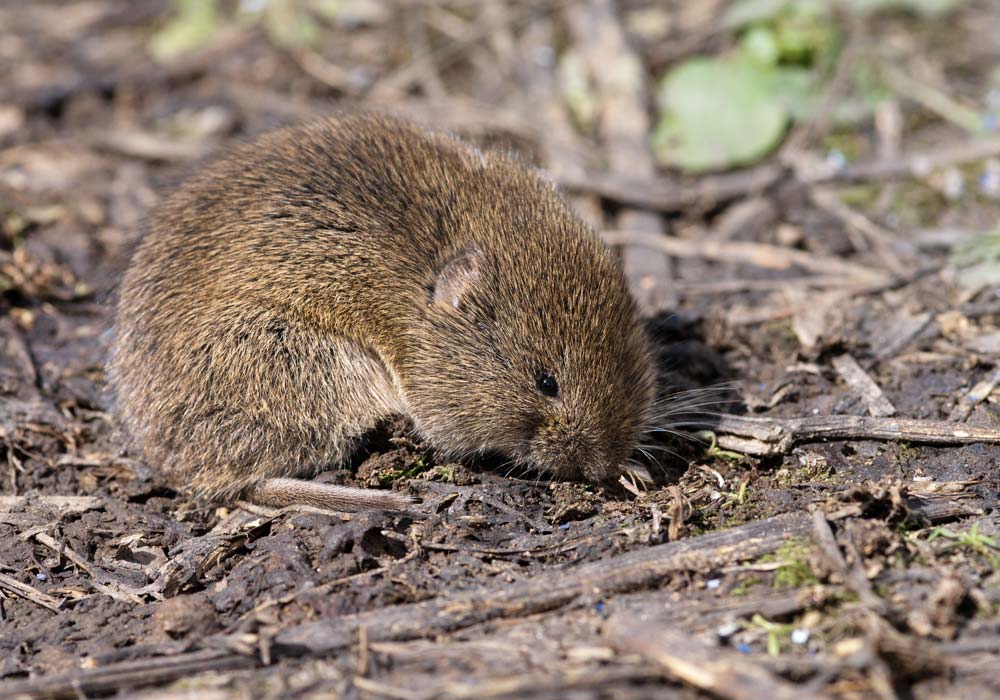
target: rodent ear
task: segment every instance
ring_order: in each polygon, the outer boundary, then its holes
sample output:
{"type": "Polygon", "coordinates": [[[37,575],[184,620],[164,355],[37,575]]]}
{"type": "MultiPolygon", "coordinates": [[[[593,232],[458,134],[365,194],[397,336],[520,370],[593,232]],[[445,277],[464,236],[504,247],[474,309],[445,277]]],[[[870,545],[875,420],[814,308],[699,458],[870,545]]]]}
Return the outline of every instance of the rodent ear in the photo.
{"type": "Polygon", "coordinates": [[[476,281],[479,277],[479,266],[480,252],[474,248],[465,251],[448,261],[438,274],[434,286],[432,298],[432,304],[446,308],[456,310],[460,308],[463,300],[476,281]]]}

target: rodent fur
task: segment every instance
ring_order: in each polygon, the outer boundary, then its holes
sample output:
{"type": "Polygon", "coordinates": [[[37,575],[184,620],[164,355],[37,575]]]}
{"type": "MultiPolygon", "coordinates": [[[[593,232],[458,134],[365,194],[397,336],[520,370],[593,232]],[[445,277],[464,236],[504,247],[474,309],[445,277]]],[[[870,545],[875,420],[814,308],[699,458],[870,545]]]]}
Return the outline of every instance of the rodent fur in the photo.
{"type": "Polygon", "coordinates": [[[334,508],[405,508],[406,498],[396,493],[319,485],[297,480],[348,458],[359,437],[389,415],[404,414],[440,454],[457,459],[491,451],[558,477],[602,481],[622,471],[649,417],[654,395],[654,363],[619,265],[597,237],[569,208],[550,182],[511,156],[478,150],[455,139],[388,116],[365,114],[336,117],[273,132],[238,148],[187,181],[157,208],[121,284],[108,377],[116,416],[133,447],[151,464],[197,495],[218,500],[246,498],[273,505],[304,503],[334,508]],[[559,388],[554,398],[538,390],[540,372],[550,373],[559,388]]]}

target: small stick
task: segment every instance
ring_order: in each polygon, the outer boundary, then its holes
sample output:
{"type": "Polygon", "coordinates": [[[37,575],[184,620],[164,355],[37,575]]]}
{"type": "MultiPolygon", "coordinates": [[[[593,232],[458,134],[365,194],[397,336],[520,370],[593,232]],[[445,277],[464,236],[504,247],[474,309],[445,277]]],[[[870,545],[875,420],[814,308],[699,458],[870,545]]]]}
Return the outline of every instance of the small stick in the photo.
{"type": "Polygon", "coordinates": [[[869,415],[877,417],[885,417],[894,415],[896,410],[890,401],[886,398],[881,389],[864,369],[857,362],[851,354],[844,354],[833,358],[832,362],[834,367],[840,376],[853,390],[859,394],[867,406],[869,415]]]}
{"type": "Polygon", "coordinates": [[[756,456],[768,456],[786,454],[795,444],[836,439],[861,439],[895,441],[907,441],[916,443],[948,445],[982,443],[993,444],[1000,443],[1000,429],[972,426],[960,423],[942,421],[838,415],[783,419],[752,417],[723,414],[714,425],[708,426],[717,433],[719,447],[756,456]]]}
{"type": "MultiPolygon", "coordinates": [[[[587,65],[600,106],[599,130],[609,168],[612,172],[641,177],[654,177],[657,168],[647,142],[651,127],[647,107],[651,100],[641,61],[630,45],[614,4],[609,0],[590,0],[567,5],[565,15],[570,32],[587,65]]],[[[671,262],[665,252],[651,252],[646,246],[626,244],[621,252],[621,262],[632,293],[644,315],[650,316],[677,305],[670,286],[671,262]]],[[[663,233],[663,225],[658,215],[647,211],[624,208],[615,218],[616,228],[663,233]]]]}
{"type": "Polygon", "coordinates": [[[90,496],[31,495],[33,496],[0,496],[0,512],[16,510],[22,508],[34,509],[45,508],[51,508],[66,513],[80,513],[101,508],[103,504],[102,499],[90,496]]]}
{"type": "Polygon", "coordinates": [[[998,367],[984,380],[976,384],[960,401],[952,410],[948,417],[948,421],[962,422],[966,420],[976,406],[987,399],[1000,383],[1000,367],[998,367]]]}
{"type": "MultiPolygon", "coordinates": [[[[856,231],[866,237],[878,254],[885,267],[897,275],[905,274],[906,268],[900,261],[899,257],[892,249],[892,233],[865,216],[844,204],[833,191],[823,188],[811,188],[810,197],[813,203],[822,210],[841,221],[849,231],[856,231]]],[[[860,248],[858,252],[864,252],[864,248],[860,248]]]]}
{"type": "Polygon", "coordinates": [[[115,599],[140,605],[144,602],[139,595],[140,591],[129,587],[117,581],[106,584],[98,580],[99,577],[108,577],[84,558],[66,545],[58,542],[44,532],[38,532],[33,535],[36,540],[70,561],[91,576],[91,584],[98,591],[115,599]]]}
{"type": "Polygon", "coordinates": [[[872,589],[870,583],[861,568],[856,550],[854,563],[849,565],[843,555],[823,511],[818,509],[812,512],[813,532],[821,552],[826,560],[828,565],[839,574],[847,585],[867,608],[880,615],[884,615],[888,611],[885,601],[876,595],[872,589]]]}
{"type": "Polygon", "coordinates": [[[728,241],[707,239],[691,240],[665,236],[651,232],[629,231],[607,231],[602,233],[603,240],[610,246],[629,245],[638,245],[663,251],[676,257],[701,257],[711,260],[749,264],[766,269],[785,270],[795,266],[819,273],[844,275],[864,282],[887,281],[888,277],[880,271],[852,264],[835,257],[812,255],[806,252],[781,246],[741,241],[728,241]]]}
{"type": "Polygon", "coordinates": [[[605,634],[620,651],[635,653],[663,667],[670,676],[684,683],[726,700],[756,700],[763,697],[772,700],[808,700],[821,697],[784,680],[735,651],[707,646],[685,632],[621,615],[611,619],[604,630],[605,634]]]}
{"type": "Polygon", "coordinates": [[[960,104],[944,92],[919,81],[890,65],[883,65],[881,72],[883,78],[892,90],[916,102],[945,120],[973,134],[983,132],[982,120],[976,112],[960,104]]]}
{"type": "Polygon", "coordinates": [[[110,693],[129,687],[154,685],[171,681],[207,671],[223,671],[257,665],[256,659],[227,651],[205,650],[169,656],[139,659],[101,667],[77,670],[58,675],[47,675],[21,680],[8,681],[2,686],[3,697],[28,700],[44,698],[59,698],[76,699],[92,695],[110,693]]]}
{"type": "Polygon", "coordinates": [[[931,150],[902,155],[896,158],[879,158],[841,167],[830,165],[813,168],[786,168],[772,162],[742,171],[707,176],[694,180],[678,181],[668,177],[645,178],[593,172],[582,175],[572,173],[560,174],[559,183],[570,191],[595,193],[618,202],[665,212],[683,211],[698,207],[711,208],[721,203],[765,191],[783,180],[797,179],[801,184],[846,183],[876,180],[888,180],[912,177],[923,177],[935,170],[1000,155],[1000,137],[968,139],[931,150]]]}
{"type": "Polygon", "coordinates": [[[13,594],[35,603],[40,606],[55,612],[61,612],[61,607],[62,601],[39,591],[28,585],[23,583],[12,577],[0,573],[0,588],[4,589],[13,594]]]}

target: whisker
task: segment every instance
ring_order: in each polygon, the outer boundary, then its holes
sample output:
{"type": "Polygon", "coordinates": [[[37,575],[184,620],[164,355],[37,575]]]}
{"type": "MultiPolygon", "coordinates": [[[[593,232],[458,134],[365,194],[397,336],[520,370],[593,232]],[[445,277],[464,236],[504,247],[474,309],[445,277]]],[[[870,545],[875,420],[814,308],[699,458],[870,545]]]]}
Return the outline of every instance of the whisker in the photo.
{"type": "Polygon", "coordinates": [[[657,458],[651,454],[644,446],[638,445],[637,444],[636,448],[646,459],[654,463],[658,466],[662,466],[657,458]]]}
{"type": "MultiPolygon", "coordinates": [[[[643,448],[656,450],[665,453],[678,460],[683,462],[683,456],[678,452],[668,447],[661,445],[647,445],[643,448]]],[[[658,466],[664,469],[663,465],[658,460],[654,460],[658,466]]]]}

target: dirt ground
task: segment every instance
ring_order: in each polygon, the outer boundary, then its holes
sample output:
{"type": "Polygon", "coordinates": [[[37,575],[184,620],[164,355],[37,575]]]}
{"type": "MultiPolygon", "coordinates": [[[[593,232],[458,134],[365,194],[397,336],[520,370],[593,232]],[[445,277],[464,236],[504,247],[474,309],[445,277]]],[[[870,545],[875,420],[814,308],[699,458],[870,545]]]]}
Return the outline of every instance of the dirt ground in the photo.
{"type": "Polygon", "coordinates": [[[745,169],[687,177],[655,166],[645,146],[656,75],[686,56],[724,51],[734,39],[719,28],[722,2],[405,2],[324,27],[323,41],[313,48],[280,48],[259,24],[235,27],[164,65],[149,57],[150,34],[170,16],[167,1],[0,3],[0,666],[0,697],[283,698],[1000,698],[1000,363],[1000,300],[995,283],[968,283],[947,251],[997,226],[997,193],[979,186],[1000,156],[996,132],[973,139],[949,118],[959,106],[983,103],[1000,64],[1000,2],[968,2],[943,21],[890,12],[852,29],[851,47],[889,46],[905,73],[919,76],[922,88],[887,100],[875,117],[845,129],[820,118],[794,125],[775,155],[745,169]],[[514,148],[549,169],[581,212],[620,250],[674,388],[718,387],[684,400],[705,404],[704,434],[656,445],[655,484],[584,485],[502,473],[488,464],[443,464],[400,423],[379,430],[353,464],[321,475],[332,482],[402,490],[423,500],[416,516],[279,512],[192,502],[122,450],[103,407],[102,371],[114,289],[147,214],[166,190],[224,145],[282,124],[357,105],[383,108],[456,131],[487,147],[514,148]],[[599,116],[581,126],[564,107],[559,56],[572,48],[583,58],[599,116]],[[607,75],[623,56],[643,69],[628,83],[607,75]],[[833,152],[846,154],[847,166],[828,168],[833,152]]]}

